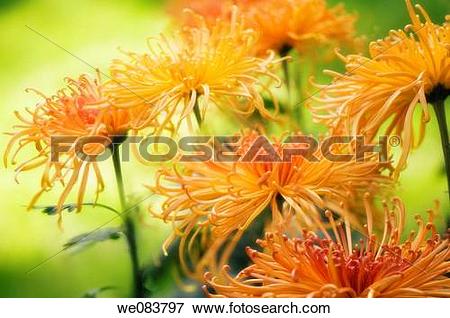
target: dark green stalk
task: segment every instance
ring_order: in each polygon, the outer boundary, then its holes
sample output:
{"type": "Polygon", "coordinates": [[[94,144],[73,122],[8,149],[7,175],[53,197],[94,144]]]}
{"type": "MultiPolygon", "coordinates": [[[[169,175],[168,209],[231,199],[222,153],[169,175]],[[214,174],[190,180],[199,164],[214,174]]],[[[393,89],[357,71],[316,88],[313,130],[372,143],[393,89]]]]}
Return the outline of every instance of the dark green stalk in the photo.
{"type": "MultiPolygon", "coordinates": [[[[291,78],[289,72],[289,60],[285,58],[282,62],[282,68],[285,81],[287,90],[288,100],[288,105],[289,109],[292,115],[293,113],[292,105],[291,86],[291,78]]],[[[280,52],[280,57],[283,58],[287,57],[291,49],[291,47],[287,45],[285,45],[280,49],[279,54],[280,52]]]]}
{"type": "Polygon", "coordinates": [[[445,102],[445,98],[435,99],[435,101],[433,104],[434,109],[438,122],[440,133],[442,148],[444,156],[445,167],[447,176],[447,182],[449,198],[450,201],[450,144],[447,124],[446,117],[445,102]]]}
{"type": "Polygon", "coordinates": [[[133,297],[138,298],[142,298],[146,296],[145,293],[144,279],[139,266],[138,251],[137,246],[135,225],[132,217],[127,209],[128,208],[124,189],[121,165],[119,147],[117,144],[113,149],[112,156],[119,197],[124,221],[124,230],[127,241],[130,257],[133,275],[133,297]]]}
{"type": "Polygon", "coordinates": [[[201,128],[202,124],[202,120],[199,106],[198,102],[198,98],[195,102],[194,108],[194,112],[199,129],[201,128]]]}
{"type": "Polygon", "coordinates": [[[290,95],[290,87],[291,81],[289,73],[289,64],[288,66],[289,61],[287,60],[283,60],[282,62],[282,66],[284,78],[286,83],[288,94],[289,97],[290,95]]]}

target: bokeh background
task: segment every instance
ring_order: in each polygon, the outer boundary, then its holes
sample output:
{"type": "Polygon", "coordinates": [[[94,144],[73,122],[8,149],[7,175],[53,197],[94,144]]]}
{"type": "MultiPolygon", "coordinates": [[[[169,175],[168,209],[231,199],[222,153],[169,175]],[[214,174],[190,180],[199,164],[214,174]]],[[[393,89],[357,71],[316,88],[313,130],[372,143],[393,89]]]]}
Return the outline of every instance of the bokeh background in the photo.
{"type": "MultiPolygon", "coordinates": [[[[85,73],[92,73],[92,69],[73,55],[106,72],[109,60],[120,56],[118,47],[140,51],[145,50],[145,39],[168,29],[170,21],[165,0],[89,0],[69,1],[47,0],[0,0],[0,127],[3,132],[10,131],[14,121],[13,111],[34,105],[38,100],[35,95],[23,92],[26,87],[33,87],[49,95],[62,86],[64,77],[85,73]],[[31,30],[32,29],[43,35],[46,39],[31,30]]],[[[99,287],[114,286],[100,296],[126,296],[130,286],[130,268],[125,241],[121,238],[100,243],[82,251],[61,251],[63,244],[77,234],[88,232],[110,221],[114,216],[100,209],[85,209],[81,214],[65,213],[62,229],[58,227],[56,217],[46,215],[38,211],[26,211],[25,206],[37,189],[40,175],[36,172],[20,175],[18,185],[14,180],[14,170],[2,167],[0,177],[0,297],[80,297],[99,287]]],[[[439,221],[442,231],[446,226],[449,210],[442,155],[436,122],[434,118],[427,128],[427,135],[423,144],[410,158],[408,168],[402,175],[397,193],[406,203],[409,212],[425,214],[426,209],[432,207],[435,199],[442,203],[442,214],[439,221]]],[[[403,0],[343,0],[348,10],[359,12],[358,32],[370,41],[384,36],[388,30],[401,28],[409,22],[403,0]]],[[[141,259],[147,263],[157,262],[161,253],[160,246],[170,228],[143,215],[139,238],[141,259]]],[[[143,167],[136,162],[125,165],[127,191],[138,197],[146,194],[144,184],[151,184],[154,167],[143,167]]],[[[170,269],[158,275],[158,282],[150,283],[155,296],[179,295],[180,291],[174,271],[170,269]]],[[[450,13],[450,2],[446,0],[423,0],[424,5],[435,22],[442,23],[446,14],[450,13]]],[[[105,164],[103,170],[108,187],[99,201],[118,206],[112,167],[105,164]]],[[[325,67],[342,70],[340,62],[332,61],[315,69],[315,74],[321,81],[320,68],[325,67]]],[[[0,138],[0,152],[4,151],[8,136],[0,138]]],[[[50,194],[43,198],[43,202],[53,204],[55,196],[50,194]]],[[[219,116],[213,126],[221,127],[219,116]]],[[[414,222],[411,214],[409,227],[413,228],[414,222]]],[[[108,226],[119,225],[115,219],[108,226]]],[[[333,4],[340,1],[328,1],[333,4]]]]}

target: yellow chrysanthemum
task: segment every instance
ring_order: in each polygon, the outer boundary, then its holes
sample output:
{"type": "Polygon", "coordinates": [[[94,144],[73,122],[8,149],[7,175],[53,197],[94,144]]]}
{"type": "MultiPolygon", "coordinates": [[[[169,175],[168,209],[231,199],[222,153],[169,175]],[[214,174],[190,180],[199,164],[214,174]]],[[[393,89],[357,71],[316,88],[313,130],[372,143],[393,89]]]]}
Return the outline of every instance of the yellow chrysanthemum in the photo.
{"type": "Polygon", "coordinates": [[[322,91],[322,96],[317,99],[321,104],[311,107],[317,120],[330,126],[334,132],[341,133],[364,134],[372,140],[386,123],[385,134],[402,136],[402,153],[397,165],[396,176],[405,165],[408,155],[412,148],[420,143],[424,135],[425,125],[430,119],[428,102],[435,103],[437,99],[444,100],[450,91],[450,27],[448,23],[441,26],[434,24],[421,6],[415,6],[426,21],[421,21],[410,1],[405,1],[412,23],[404,30],[392,31],[386,39],[370,43],[370,57],[351,55],[342,58],[346,64],[347,73],[343,74],[327,71],[335,80],[329,85],[317,85],[322,91]],[[419,136],[414,136],[413,114],[419,102],[422,110],[422,118],[419,136]]]}
{"type": "MultiPolygon", "coordinates": [[[[130,123],[136,110],[123,110],[107,107],[98,78],[94,79],[82,74],[77,80],[68,78],[66,88],[58,91],[56,95],[48,97],[36,91],[44,100],[32,109],[27,109],[27,114],[24,115],[16,111],[15,114],[21,123],[15,126],[16,132],[11,133],[12,137],[4,155],[4,164],[17,165],[16,170],[17,174],[39,168],[43,170],[40,185],[40,189],[34,196],[29,204],[29,208],[33,207],[44,192],[50,191],[60,182],[62,189],[54,211],[60,212],[69,194],[78,186],[77,210],[81,210],[86,187],[89,178],[95,178],[97,186],[97,195],[103,190],[104,184],[98,164],[95,160],[84,160],[82,156],[78,156],[74,141],[63,141],[64,144],[70,143],[70,150],[59,154],[59,159],[52,158],[52,137],[78,137],[97,136],[106,137],[111,141],[110,137],[127,134],[130,128],[130,123]],[[27,148],[34,152],[33,156],[18,163],[18,157],[27,148]]],[[[103,153],[108,144],[89,143],[83,148],[86,153],[93,156],[103,153]]]]}
{"type": "MultiPolygon", "coordinates": [[[[293,156],[291,161],[277,162],[260,162],[253,159],[249,162],[228,162],[214,161],[185,163],[183,171],[162,169],[157,175],[156,185],[150,189],[165,198],[161,213],[153,212],[156,216],[166,221],[173,222],[175,229],[164,245],[164,249],[177,237],[181,238],[180,253],[183,266],[187,267],[183,258],[185,242],[192,242],[202,230],[210,232],[212,245],[208,247],[201,260],[195,263],[194,273],[203,273],[206,266],[214,272],[219,249],[223,251],[220,262],[224,263],[243,233],[265,209],[269,207],[272,222],[275,227],[284,223],[279,204],[286,204],[307,224],[321,224],[319,209],[329,208],[338,213],[342,211],[340,203],[350,201],[351,196],[375,183],[385,185],[390,181],[379,173],[383,166],[375,160],[368,160],[364,162],[332,162],[317,153],[318,162],[309,161],[301,156],[293,156]]],[[[254,132],[246,132],[237,145],[242,156],[248,152],[251,145],[261,141],[261,136],[254,132]]],[[[279,141],[275,141],[275,148],[281,158],[283,147],[293,148],[295,144],[283,144],[279,141]]]]}
{"type": "MultiPolygon", "coordinates": [[[[233,4],[239,7],[245,17],[246,23],[253,28],[261,33],[256,50],[260,54],[266,54],[267,50],[274,50],[285,55],[292,47],[302,54],[316,52],[318,46],[334,47],[343,45],[347,46],[355,44],[355,30],[354,26],[357,16],[347,13],[342,4],[330,8],[325,0],[240,0],[220,1],[212,0],[206,1],[182,0],[175,3],[176,10],[171,10],[178,18],[182,7],[190,8],[204,17],[209,24],[213,23],[217,18],[228,18],[230,14],[230,9],[233,4]]],[[[186,23],[191,24],[191,19],[186,23]]]]}
{"type": "Polygon", "coordinates": [[[327,214],[333,229],[332,233],[324,232],[317,234],[305,230],[301,237],[291,239],[279,233],[267,234],[264,240],[257,241],[264,251],[260,252],[247,247],[247,252],[253,264],[244,269],[235,277],[230,276],[228,267],[225,267],[221,277],[214,277],[210,274],[205,275],[208,286],[205,290],[211,297],[395,297],[450,297],[450,279],[444,276],[450,272],[450,247],[448,238],[442,238],[437,232],[434,224],[432,210],[427,224],[421,217],[416,217],[418,225],[418,233],[412,232],[405,240],[401,239],[405,222],[405,209],[400,199],[395,199],[391,211],[385,203],[385,228],[382,236],[373,233],[371,228],[372,216],[369,209],[367,213],[367,235],[354,245],[348,224],[336,223],[329,211],[327,214]]]}
{"type": "Polygon", "coordinates": [[[278,62],[272,52],[267,58],[257,58],[253,56],[254,46],[257,40],[257,33],[245,27],[235,7],[232,13],[231,22],[218,21],[213,28],[208,28],[202,18],[197,15],[197,27],[185,27],[171,38],[163,36],[158,43],[149,43],[149,51],[143,54],[129,53],[129,61],[114,60],[111,69],[112,80],[107,83],[105,91],[114,106],[122,108],[144,106],[150,109],[146,116],[146,122],[161,118],[160,131],[172,122],[178,127],[185,118],[191,124],[191,115],[195,114],[199,123],[203,120],[208,107],[214,105],[224,110],[234,112],[240,115],[249,115],[257,109],[265,118],[274,118],[266,109],[260,93],[264,91],[270,94],[270,83],[274,80],[279,84],[279,79],[270,71],[278,62]],[[266,76],[266,81],[260,78],[266,76]]]}

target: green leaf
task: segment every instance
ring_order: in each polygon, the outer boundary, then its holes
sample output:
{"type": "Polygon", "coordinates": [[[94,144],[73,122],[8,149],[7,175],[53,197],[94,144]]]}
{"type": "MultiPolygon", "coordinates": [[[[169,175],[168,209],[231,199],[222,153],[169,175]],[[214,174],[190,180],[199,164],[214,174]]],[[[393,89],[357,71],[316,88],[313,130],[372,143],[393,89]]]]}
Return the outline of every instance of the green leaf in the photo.
{"type": "Polygon", "coordinates": [[[110,240],[115,240],[121,237],[122,233],[123,235],[122,229],[118,228],[104,228],[95,231],[81,234],[74,237],[64,244],[64,248],[68,249],[69,248],[73,248],[82,249],[94,245],[95,243],[110,240]]]}

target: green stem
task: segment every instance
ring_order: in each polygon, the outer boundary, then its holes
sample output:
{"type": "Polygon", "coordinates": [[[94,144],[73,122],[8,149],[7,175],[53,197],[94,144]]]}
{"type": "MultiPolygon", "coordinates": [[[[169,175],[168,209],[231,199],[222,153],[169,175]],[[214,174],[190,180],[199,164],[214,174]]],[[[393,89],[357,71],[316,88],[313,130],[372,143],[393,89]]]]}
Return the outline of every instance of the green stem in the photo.
{"type": "Polygon", "coordinates": [[[194,112],[199,129],[201,128],[202,124],[202,120],[199,106],[198,102],[198,98],[195,102],[194,108],[194,112]]]}
{"type": "MultiPolygon", "coordinates": [[[[293,114],[294,116],[294,112],[292,104],[291,79],[289,71],[289,61],[285,59],[285,60],[282,61],[282,65],[283,73],[286,85],[287,93],[288,108],[292,116],[293,114]]],[[[280,54],[282,58],[287,56],[289,51],[287,50],[282,50],[280,54]]]]}
{"type": "Polygon", "coordinates": [[[441,98],[436,100],[433,105],[436,115],[438,122],[439,127],[442,146],[444,157],[446,171],[447,177],[447,182],[449,198],[450,201],[450,143],[446,117],[445,102],[445,98],[441,98]]]}
{"type": "Polygon", "coordinates": [[[90,206],[94,208],[97,207],[103,208],[112,212],[121,217],[122,217],[121,213],[115,209],[107,205],[99,203],[83,203],[82,206],[90,206]]]}
{"type": "Polygon", "coordinates": [[[121,204],[122,214],[124,214],[124,223],[125,231],[131,263],[133,275],[133,297],[137,298],[141,298],[145,297],[145,289],[143,276],[139,266],[138,251],[137,246],[135,225],[133,219],[128,212],[127,209],[128,208],[125,194],[120,157],[119,146],[115,144],[112,154],[117,185],[118,189],[119,199],[121,204]]]}
{"type": "Polygon", "coordinates": [[[293,107],[297,109],[294,109],[295,115],[295,119],[297,124],[301,129],[303,133],[306,133],[306,129],[304,121],[303,106],[304,108],[304,101],[302,100],[303,96],[303,89],[302,85],[303,81],[302,77],[303,75],[301,72],[296,70],[294,78],[294,83],[295,91],[297,94],[294,99],[294,100],[299,101],[293,107]]]}
{"type": "Polygon", "coordinates": [[[291,79],[289,73],[289,69],[288,60],[283,60],[282,63],[283,73],[285,80],[288,94],[288,98],[290,95],[290,87],[291,79]]]}

